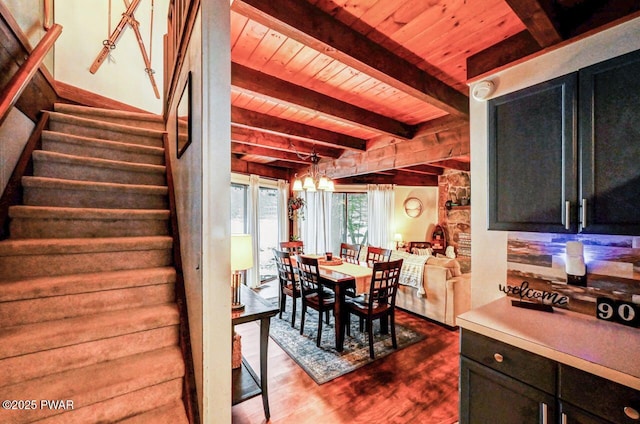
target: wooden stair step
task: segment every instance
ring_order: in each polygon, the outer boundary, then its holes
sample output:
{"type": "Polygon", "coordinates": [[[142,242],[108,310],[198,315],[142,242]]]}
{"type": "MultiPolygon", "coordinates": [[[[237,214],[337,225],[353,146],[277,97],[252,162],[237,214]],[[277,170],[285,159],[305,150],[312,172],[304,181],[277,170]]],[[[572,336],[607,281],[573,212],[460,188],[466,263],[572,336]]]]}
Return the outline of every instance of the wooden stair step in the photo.
{"type": "Polygon", "coordinates": [[[24,204],[35,206],[47,206],[97,208],[148,209],[168,209],[168,204],[167,198],[168,190],[167,186],[162,186],[76,181],[52,178],[26,176],[21,179],[24,190],[24,204]]]}
{"type": "Polygon", "coordinates": [[[54,109],[56,112],[109,122],[118,123],[125,125],[141,127],[163,131],[165,128],[163,116],[154,114],[141,112],[133,112],[127,111],[84,106],[61,103],[54,103],[54,109]]]}
{"type": "Polygon", "coordinates": [[[168,235],[170,212],[166,210],[78,208],[38,206],[20,206],[9,207],[10,227],[11,237],[15,239],[32,238],[68,238],[91,237],[111,237],[168,235]]]}
{"type": "Polygon", "coordinates": [[[78,344],[166,326],[176,325],[180,322],[176,304],[165,304],[144,307],[128,310],[113,311],[99,314],[65,319],[47,322],[0,328],[0,359],[78,344]]]}
{"type": "Polygon", "coordinates": [[[2,391],[1,387],[72,369],[85,367],[98,363],[178,344],[179,330],[177,324],[97,340],[16,356],[0,360],[0,392],[2,391]]]}
{"type": "Polygon", "coordinates": [[[160,147],[154,147],[100,139],[50,131],[46,130],[42,134],[42,138],[43,150],[75,155],[82,156],[124,161],[126,162],[145,163],[160,165],[164,165],[164,149],[160,147]]]}
{"type": "Polygon", "coordinates": [[[181,399],[173,402],[151,410],[133,417],[120,421],[120,424],[145,424],[149,423],[160,424],[189,424],[184,405],[181,399]]]}
{"type": "Polygon", "coordinates": [[[135,287],[160,284],[174,284],[176,280],[176,270],[172,267],[158,267],[107,272],[77,274],[57,276],[47,276],[0,283],[0,301],[4,302],[53,296],[59,296],[135,287]]]}
{"type": "Polygon", "coordinates": [[[49,122],[49,129],[53,131],[68,133],[83,136],[116,141],[121,141],[133,144],[139,144],[158,147],[163,147],[163,137],[164,131],[141,128],[134,126],[124,125],[69,115],[57,112],[49,112],[50,117],[49,122]]]}
{"type": "Polygon", "coordinates": [[[166,171],[164,166],[158,165],[141,164],[114,160],[78,156],[41,150],[35,150],[32,155],[34,163],[34,175],[40,177],[57,178],[71,180],[149,185],[166,185],[166,171]]]}
{"type": "MultiPolygon", "coordinates": [[[[39,399],[68,400],[73,401],[73,408],[84,408],[97,403],[179,378],[184,377],[185,367],[180,348],[173,346],[96,364],[91,366],[67,371],[12,385],[3,387],[3,396],[8,399],[32,399],[36,393],[39,399]]],[[[0,422],[8,422],[17,419],[16,423],[24,423],[59,414],[64,411],[44,408],[28,411],[0,410],[0,422]]]]}
{"type": "Polygon", "coordinates": [[[159,284],[113,290],[29,299],[17,301],[0,302],[0,321],[3,326],[13,326],[64,319],[80,316],[152,305],[169,303],[175,301],[175,289],[173,284],[159,284]]]}
{"type": "Polygon", "coordinates": [[[34,277],[84,273],[167,266],[172,263],[173,238],[166,236],[149,236],[145,237],[128,237],[37,239],[5,240],[0,243],[0,282],[34,277]]]}
{"type": "MultiPolygon", "coordinates": [[[[180,399],[182,386],[182,379],[175,379],[142,389],[120,396],[92,404],[86,407],[79,408],[46,418],[38,422],[38,424],[75,424],[98,423],[110,423],[121,422],[129,417],[136,416],[148,410],[162,407],[170,403],[172,404],[180,399]]],[[[147,421],[151,424],[156,422],[147,421]]]]}

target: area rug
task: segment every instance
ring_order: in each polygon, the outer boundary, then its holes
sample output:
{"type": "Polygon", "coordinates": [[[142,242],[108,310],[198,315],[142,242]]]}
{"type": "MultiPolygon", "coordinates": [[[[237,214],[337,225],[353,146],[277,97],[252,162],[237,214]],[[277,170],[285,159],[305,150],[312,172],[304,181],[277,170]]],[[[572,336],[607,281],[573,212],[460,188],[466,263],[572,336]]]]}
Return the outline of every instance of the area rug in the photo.
{"type": "MultiPolygon", "coordinates": [[[[381,335],[379,329],[379,321],[374,322],[374,344],[375,360],[369,357],[368,333],[359,331],[358,317],[351,316],[351,336],[345,335],[344,349],[341,353],[335,350],[335,336],[333,315],[329,324],[323,323],[322,337],[320,347],[316,347],[317,325],[318,313],[314,310],[308,310],[305,319],[304,335],[300,335],[301,304],[298,300],[295,328],[291,327],[291,315],[292,307],[291,298],[287,298],[287,310],[282,315],[282,320],[277,315],[271,320],[270,333],[271,338],[319,385],[351,372],[369,363],[391,354],[396,351],[393,347],[390,334],[381,335]]],[[[396,324],[396,334],[398,350],[420,341],[426,337],[409,328],[396,324]]],[[[273,303],[277,303],[277,299],[272,299],[273,303]]]]}

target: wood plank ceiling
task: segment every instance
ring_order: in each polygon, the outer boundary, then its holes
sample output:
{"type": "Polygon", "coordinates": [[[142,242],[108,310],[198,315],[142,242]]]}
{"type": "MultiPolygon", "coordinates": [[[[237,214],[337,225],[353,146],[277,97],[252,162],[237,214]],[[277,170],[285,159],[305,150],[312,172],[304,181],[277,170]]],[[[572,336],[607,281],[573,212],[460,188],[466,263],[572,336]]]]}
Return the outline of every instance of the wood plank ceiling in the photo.
{"type": "Polygon", "coordinates": [[[304,173],[311,163],[298,157],[315,151],[321,158],[320,167],[338,183],[387,183],[403,185],[437,185],[437,178],[446,168],[469,170],[468,79],[558,44],[637,16],[640,4],[637,0],[233,0],[231,15],[232,89],[232,171],[242,173],[253,173],[272,178],[291,179],[296,172],[304,173]]]}

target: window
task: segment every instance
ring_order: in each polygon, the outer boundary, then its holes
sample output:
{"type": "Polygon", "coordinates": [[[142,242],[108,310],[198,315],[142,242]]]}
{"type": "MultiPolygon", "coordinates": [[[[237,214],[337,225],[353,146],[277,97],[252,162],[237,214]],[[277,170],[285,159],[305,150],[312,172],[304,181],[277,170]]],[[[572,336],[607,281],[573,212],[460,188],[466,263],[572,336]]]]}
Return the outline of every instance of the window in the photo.
{"type": "Polygon", "coordinates": [[[231,184],[231,197],[230,201],[231,207],[231,234],[242,234],[247,233],[247,200],[248,186],[237,184],[231,184]]]}
{"type": "MultiPolygon", "coordinates": [[[[278,193],[277,189],[260,187],[258,198],[258,230],[259,256],[255,265],[259,267],[260,279],[262,283],[276,278],[276,267],[272,249],[278,247],[278,217],[277,215],[278,193]]],[[[231,234],[248,233],[248,197],[249,188],[247,185],[231,183],[231,211],[230,215],[231,221],[231,234]]]]}
{"type": "Polygon", "coordinates": [[[260,187],[259,191],[258,208],[259,245],[260,255],[259,261],[260,271],[260,280],[263,282],[275,279],[277,274],[275,261],[272,249],[277,248],[279,239],[278,234],[278,218],[277,214],[278,208],[278,191],[275,189],[260,187]]]}
{"type": "Polygon", "coordinates": [[[344,242],[352,244],[366,244],[368,239],[368,212],[367,193],[333,193],[331,213],[331,238],[334,242],[333,251],[339,251],[340,243],[344,242]]]}

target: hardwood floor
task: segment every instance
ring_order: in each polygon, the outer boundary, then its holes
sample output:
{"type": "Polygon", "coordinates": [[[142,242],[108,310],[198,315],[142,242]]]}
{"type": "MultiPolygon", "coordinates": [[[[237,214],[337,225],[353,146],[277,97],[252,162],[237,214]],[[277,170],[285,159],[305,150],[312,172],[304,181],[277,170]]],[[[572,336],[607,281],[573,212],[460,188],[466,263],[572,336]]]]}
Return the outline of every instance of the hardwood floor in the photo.
{"type": "MultiPolygon", "coordinates": [[[[353,372],[319,386],[271,339],[269,345],[268,371],[269,397],[272,424],[289,423],[301,424],[332,423],[392,423],[451,424],[457,422],[458,417],[459,333],[403,311],[398,311],[396,319],[400,323],[426,335],[426,339],[367,365],[353,372]]],[[[242,336],[242,353],[255,369],[259,369],[259,326],[255,323],[248,323],[236,327],[236,331],[242,336]]],[[[232,407],[233,424],[249,424],[266,423],[260,396],[232,407]]],[[[269,297],[270,289],[265,289],[262,296],[269,297]]]]}

